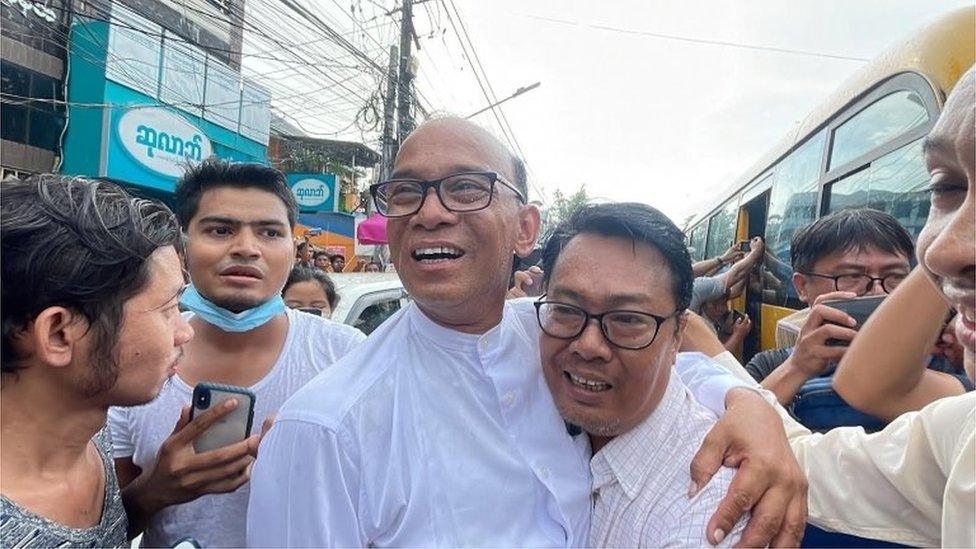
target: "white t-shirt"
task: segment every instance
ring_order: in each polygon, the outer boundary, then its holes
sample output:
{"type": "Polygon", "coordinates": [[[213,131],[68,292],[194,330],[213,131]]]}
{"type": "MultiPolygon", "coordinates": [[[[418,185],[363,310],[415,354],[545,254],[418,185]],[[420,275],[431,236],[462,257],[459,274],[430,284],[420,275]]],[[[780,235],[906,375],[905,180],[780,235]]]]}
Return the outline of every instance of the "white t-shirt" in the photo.
{"type": "MultiPolygon", "coordinates": [[[[276,413],[288,397],[363,341],[365,336],[354,328],[299,311],[287,309],[289,325],[285,343],[276,363],[266,376],[249,388],[256,396],[252,433],[259,432],[263,421],[269,414],[276,413]]],[[[193,537],[204,547],[244,547],[246,515],[250,486],[244,485],[233,493],[208,495],[188,503],[168,507],[153,517],[142,540],[142,546],[156,547],[171,546],[184,537],[193,537]]],[[[157,399],[146,405],[129,408],[112,407],[109,412],[108,421],[112,434],[114,458],[132,457],[135,464],[145,470],[152,466],[162,444],[171,433],[179,417],[181,408],[191,403],[192,388],[176,375],[166,384],[157,399]]],[[[188,321],[193,313],[183,313],[188,321]]]]}

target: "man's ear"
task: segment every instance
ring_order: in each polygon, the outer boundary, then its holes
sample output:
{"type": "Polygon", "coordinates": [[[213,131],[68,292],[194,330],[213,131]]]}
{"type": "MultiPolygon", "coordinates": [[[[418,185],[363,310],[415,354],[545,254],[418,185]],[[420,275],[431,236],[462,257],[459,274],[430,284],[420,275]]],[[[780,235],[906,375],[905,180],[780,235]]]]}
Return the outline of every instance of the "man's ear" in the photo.
{"type": "Polygon", "coordinates": [[[809,281],[805,275],[794,272],[792,276],[792,282],[801,301],[808,303],[808,294],[809,296],[807,285],[809,281]]]}
{"type": "Polygon", "coordinates": [[[522,258],[528,257],[534,249],[538,238],[541,225],[541,216],[538,208],[533,204],[528,204],[520,207],[519,216],[519,231],[518,238],[516,242],[515,253],[522,258]]]}
{"type": "Polygon", "coordinates": [[[78,343],[88,333],[89,324],[81,315],[66,308],[57,306],[47,308],[40,313],[29,326],[24,329],[23,340],[29,347],[28,353],[41,363],[55,367],[64,367],[69,365],[75,353],[79,352],[78,343]]]}

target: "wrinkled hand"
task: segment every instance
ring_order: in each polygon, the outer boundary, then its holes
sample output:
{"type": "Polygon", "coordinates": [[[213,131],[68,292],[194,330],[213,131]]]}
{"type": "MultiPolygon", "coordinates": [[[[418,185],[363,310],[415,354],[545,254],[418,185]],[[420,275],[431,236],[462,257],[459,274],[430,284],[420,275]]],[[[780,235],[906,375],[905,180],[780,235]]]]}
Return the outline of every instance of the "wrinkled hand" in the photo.
{"type": "Polygon", "coordinates": [[[538,295],[535,290],[539,288],[543,274],[543,270],[536,266],[532,266],[524,271],[516,271],[514,275],[514,283],[513,287],[509,289],[506,295],[506,299],[527,297],[538,295]]]}
{"type": "Polygon", "coordinates": [[[238,404],[236,399],[230,399],[190,421],[190,407],[184,407],[173,431],[160,448],[155,466],[144,472],[131,484],[141,508],[150,514],[170,505],[191,501],[205,494],[232,492],[249,480],[251,466],[254,461],[262,435],[254,435],[240,442],[199,454],[193,449],[193,441],[219,419],[232,411],[238,404]]]}
{"type": "Polygon", "coordinates": [[[731,390],[727,397],[728,408],[706,437],[691,464],[692,485],[688,494],[692,495],[705,486],[722,465],[738,468],[727,493],[709,521],[706,532],[709,542],[715,545],[721,542],[741,516],[751,511],[751,517],[737,546],[750,547],[758,546],[797,547],[802,539],[807,519],[807,481],[795,458],[787,440],[781,419],[771,405],[755,392],[743,387],[731,390]]]}
{"type": "Polygon", "coordinates": [[[816,299],[809,315],[799,333],[795,349],[790,361],[792,366],[811,378],[823,374],[831,362],[838,363],[847,350],[847,346],[830,346],[825,343],[829,338],[849,342],[858,334],[853,328],[857,322],[845,312],[826,306],[823,301],[852,298],[857,295],[850,292],[832,292],[821,295],[816,299]]]}

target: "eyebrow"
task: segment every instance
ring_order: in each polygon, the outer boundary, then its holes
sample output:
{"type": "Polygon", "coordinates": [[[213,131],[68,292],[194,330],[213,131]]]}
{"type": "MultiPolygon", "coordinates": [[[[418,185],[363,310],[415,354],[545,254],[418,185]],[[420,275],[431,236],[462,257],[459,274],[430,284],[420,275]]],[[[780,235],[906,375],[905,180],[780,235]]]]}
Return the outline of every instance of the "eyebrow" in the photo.
{"type": "Polygon", "coordinates": [[[929,135],[924,139],[922,147],[923,153],[949,152],[953,149],[951,142],[946,138],[936,135],[929,135]]]}
{"type": "MultiPolygon", "coordinates": [[[[890,271],[900,269],[907,271],[912,267],[907,266],[900,262],[893,261],[889,263],[882,265],[880,271],[890,271]]],[[[862,271],[863,272],[868,270],[864,268],[863,264],[842,262],[837,265],[835,269],[845,269],[862,271]]]]}
{"type": "Polygon", "coordinates": [[[216,216],[208,216],[199,220],[199,224],[210,223],[224,224],[238,226],[244,225],[247,226],[270,226],[285,227],[288,225],[280,220],[270,219],[261,219],[253,221],[241,221],[243,220],[228,217],[216,216]]]}
{"type": "MultiPolygon", "coordinates": [[[[474,172],[486,172],[488,171],[497,172],[497,170],[492,170],[482,166],[465,165],[461,164],[456,164],[451,166],[446,172],[448,176],[459,173],[474,172]]],[[[403,178],[410,179],[423,179],[413,170],[408,169],[402,171],[394,170],[390,177],[392,179],[399,179],[403,178]]]]}
{"type": "Polygon", "coordinates": [[[178,303],[179,302],[183,294],[189,286],[189,284],[182,284],[171,296],[158,306],[147,309],[147,312],[161,309],[174,300],[174,297],[178,303]]]}
{"type": "MultiPolygon", "coordinates": [[[[647,294],[642,294],[634,293],[630,294],[626,293],[611,294],[605,301],[608,307],[612,308],[630,304],[645,303],[651,299],[647,294]]],[[[554,293],[558,295],[567,297],[576,300],[582,300],[584,296],[576,291],[570,289],[556,288],[554,293]]]]}

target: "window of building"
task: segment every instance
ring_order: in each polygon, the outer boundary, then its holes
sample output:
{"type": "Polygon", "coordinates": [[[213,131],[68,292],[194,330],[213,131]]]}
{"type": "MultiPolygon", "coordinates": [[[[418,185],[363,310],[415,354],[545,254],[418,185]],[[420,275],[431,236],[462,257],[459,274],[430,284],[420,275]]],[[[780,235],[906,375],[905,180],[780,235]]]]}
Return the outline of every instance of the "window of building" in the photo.
{"type": "Polygon", "coordinates": [[[908,131],[925,123],[929,118],[924,102],[917,92],[910,90],[902,90],[890,94],[873,103],[845,122],[834,130],[830,162],[830,169],[840,166],[892,140],[908,131]]]}
{"type": "Polygon", "coordinates": [[[32,71],[13,63],[2,61],[0,65],[0,89],[3,93],[0,115],[2,119],[2,139],[22,143],[52,151],[57,151],[61,133],[64,127],[63,89],[60,82],[46,75],[32,71]]]}
{"type": "Polygon", "coordinates": [[[874,161],[866,168],[837,181],[830,186],[828,211],[833,212],[848,208],[870,208],[884,211],[895,217],[913,236],[917,236],[925,222],[930,206],[929,197],[925,190],[929,179],[922,152],[923,139],[919,139],[874,161]]]}

